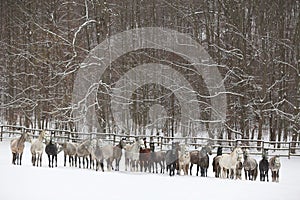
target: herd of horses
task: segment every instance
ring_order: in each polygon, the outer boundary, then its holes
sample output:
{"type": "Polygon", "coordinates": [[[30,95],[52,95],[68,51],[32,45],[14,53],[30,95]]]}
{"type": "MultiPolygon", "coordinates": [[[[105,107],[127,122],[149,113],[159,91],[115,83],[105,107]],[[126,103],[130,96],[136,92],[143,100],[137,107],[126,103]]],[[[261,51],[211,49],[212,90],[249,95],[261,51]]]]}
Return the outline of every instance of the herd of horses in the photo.
{"type": "MultiPolygon", "coordinates": [[[[134,142],[129,142],[122,138],[116,146],[104,142],[98,138],[84,140],[79,143],[71,142],[56,142],[50,134],[50,136],[43,130],[37,139],[32,139],[31,135],[25,132],[18,138],[11,140],[10,145],[12,153],[12,164],[21,165],[22,157],[26,141],[30,141],[31,145],[30,149],[32,157],[32,166],[42,166],[42,156],[45,149],[49,162],[48,166],[52,168],[57,166],[57,156],[60,152],[64,151],[64,166],[67,166],[67,158],[70,167],[87,168],[104,171],[104,162],[106,162],[108,171],[114,170],[119,171],[120,162],[124,149],[125,161],[125,170],[158,173],[158,164],[160,168],[160,173],[164,173],[166,169],[170,176],[179,175],[192,175],[192,171],[193,165],[197,165],[196,175],[199,176],[199,169],[201,176],[207,177],[207,171],[209,167],[209,156],[212,155],[212,146],[208,144],[204,146],[199,150],[194,150],[190,151],[187,145],[177,142],[173,142],[170,150],[164,151],[156,151],[154,143],[150,141],[150,146],[148,149],[146,141],[136,138],[134,142]],[[114,161],[115,167],[112,166],[114,161]]],[[[245,177],[246,180],[256,180],[259,170],[260,176],[260,181],[269,181],[268,172],[271,171],[273,182],[279,182],[279,170],[281,166],[279,156],[274,156],[268,160],[267,153],[263,153],[262,158],[258,163],[254,158],[250,156],[249,150],[241,147],[235,147],[230,154],[222,154],[222,147],[218,147],[217,154],[213,159],[212,165],[215,176],[219,178],[242,179],[242,170],[244,167],[245,177]]]]}

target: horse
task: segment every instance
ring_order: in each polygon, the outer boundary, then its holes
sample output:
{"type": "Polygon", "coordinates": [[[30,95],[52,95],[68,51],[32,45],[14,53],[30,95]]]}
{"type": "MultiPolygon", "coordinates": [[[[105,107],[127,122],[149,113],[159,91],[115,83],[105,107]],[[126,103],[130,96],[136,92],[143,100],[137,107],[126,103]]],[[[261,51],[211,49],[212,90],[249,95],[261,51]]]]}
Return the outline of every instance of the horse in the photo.
{"type": "Polygon", "coordinates": [[[166,159],[165,157],[167,168],[166,166],[167,172],[169,169],[169,174],[170,176],[174,176],[175,174],[175,170],[177,166],[178,156],[179,147],[179,143],[177,142],[173,142],[172,145],[172,149],[167,151],[166,154],[166,159]]]}
{"type": "Polygon", "coordinates": [[[212,162],[213,168],[213,172],[215,172],[215,177],[218,178],[220,177],[221,169],[219,164],[220,158],[221,160],[221,155],[219,156],[217,156],[213,158],[213,164],[212,162]]]}
{"type": "Polygon", "coordinates": [[[264,155],[263,154],[262,159],[259,163],[260,179],[260,181],[265,181],[266,177],[267,179],[267,183],[269,180],[268,176],[269,166],[269,162],[266,155],[264,155]]]}
{"type": "Polygon", "coordinates": [[[245,175],[245,177],[246,181],[249,177],[249,180],[256,180],[258,171],[258,166],[257,162],[254,158],[250,157],[249,152],[249,151],[247,148],[244,152],[244,160],[243,164],[245,175]]]}
{"type": "Polygon", "coordinates": [[[137,171],[137,165],[139,160],[140,142],[141,141],[137,140],[132,144],[127,144],[124,149],[125,149],[125,171],[127,171],[127,168],[130,164],[130,171],[137,171]]]}
{"type": "Polygon", "coordinates": [[[86,145],[88,144],[89,146],[87,147],[89,152],[90,152],[91,158],[91,160],[95,160],[96,162],[96,169],[94,170],[98,171],[100,165],[102,172],[104,172],[104,168],[103,161],[104,160],[102,148],[103,147],[103,143],[101,139],[92,139],[92,140],[85,143],[83,144],[86,145]]]}
{"type": "Polygon", "coordinates": [[[38,139],[34,140],[31,142],[31,146],[30,150],[32,155],[32,162],[33,166],[37,166],[38,168],[39,164],[41,168],[42,164],[42,155],[45,147],[44,146],[43,141],[44,137],[45,139],[46,133],[45,131],[41,131],[40,135],[39,135],[38,139]]]}
{"type": "MultiPolygon", "coordinates": [[[[205,145],[207,146],[202,147],[199,154],[199,164],[201,171],[201,176],[203,177],[207,177],[207,170],[209,166],[209,156],[207,155],[212,155],[212,147],[209,145],[205,145]]],[[[197,167],[197,172],[198,170],[198,165],[197,167]]]]}
{"type": "Polygon", "coordinates": [[[27,132],[25,132],[18,138],[16,138],[10,141],[10,146],[13,157],[12,160],[12,164],[16,165],[21,165],[22,157],[25,145],[25,141],[28,139],[29,135],[27,132]]]}
{"type": "Polygon", "coordinates": [[[180,176],[181,171],[183,171],[184,175],[188,175],[188,172],[190,160],[190,154],[187,147],[184,145],[182,145],[181,144],[180,149],[178,153],[179,157],[178,155],[179,167],[178,173],[180,176]]]}
{"type": "Polygon", "coordinates": [[[69,167],[74,166],[74,162],[75,158],[74,158],[76,155],[76,145],[78,145],[72,142],[63,142],[65,143],[60,143],[60,145],[61,145],[64,152],[64,165],[66,168],[67,157],[68,155],[69,161],[69,167]]]}
{"type": "MultiPolygon", "coordinates": [[[[243,163],[240,161],[239,160],[236,166],[236,178],[242,180],[242,173],[243,163]]],[[[231,176],[231,180],[232,179],[235,177],[231,176]]],[[[232,175],[234,174],[232,173],[231,173],[232,175]]]]}
{"type": "Polygon", "coordinates": [[[115,159],[115,171],[119,171],[119,165],[122,155],[122,149],[124,149],[126,145],[126,143],[125,139],[121,139],[119,143],[117,144],[119,145],[114,146],[113,151],[113,156],[112,163],[115,159]]]}
{"type": "Polygon", "coordinates": [[[112,164],[114,156],[114,146],[110,144],[105,144],[107,145],[103,145],[101,149],[103,155],[103,159],[106,160],[107,166],[107,170],[110,171],[111,171],[113,167],[112,168],[112,164]]]}
{"type": "Polygon", "coordinates": [[[217,154],[213,159],[212,165],[213,167],[213,172],[215,172],[215,176],[216,178],[220,177],[220,175],[221,169],[219,165],[219,161],[221,157],[222,153],[222,148],[220,145],[217,149],[217,154]]]}
{"type": "MultiPolygon", "coordinates": [[[[88,139],[83,141],[80,144],[76,145],[76,151],[75,162],[75,166],[77,166],[77,158],[78,160],[78,165],[80,169],[81,167],[81,159],[79,158],[82,158],[83,168],[87,168],[89,167],[89,163],[90,151],[89,152],[90,142],[92,142],[88,139]],[[86,165],[85,163],[86,160],[86,165]]],[[[90,160],[90,165],[92,162],[92,160],[90,160]]],[[[90,166],[91,168],[91,165],[90,166]]]]}
{"type": "Polygon", "coordinates": [[[152,171],[154,174],[154,165],[155,163],[155,167],[156,173],[158,173],[158,169],[157,164],[159,164],[161,169],[160,173],[164,173],[165,165],[165,159],[166,153],[163,151],[159,151],[155,152],[155,148],[154,143],[152,144],[150,143],[151,156],[150,161],[150,171],[152,167],[153,171],[152,171]]]}
{"type": "Polygon", "coordinates": [[[274,155],[271,159],[270,157],[269,163],[269,167],[271,171],[272,175],[272,182],[279,182],[279,170],[281,166],[280,159],[280,158],[277,154],[275,157],[274,155]]]}
{"type": "Polygon", "coordinates": [[[145,142],[144,141],[140,141],[140,144],[139,157],[140,171],[142,172],[144,167],[144,171],[146,172],[148,168],[149,172],[151,172],[150,165],[151,156],[151,152],[150,148],[146,148],[145,142]]]}
{"type": "Polygon", "coordinates": [[[57,143],[53,143],[53,141],[51,138],[50,141],[46,146],[45,151],[48,156],[49,165],[47,165],[51,168],[53,168],[54,166],[54,160],[55,162],[55,166],[56,168],[57,166],[57,158],[58,152],[59,154],[62,149],[58,146],[58,144],[57,143]]]}
{"type": "Polygon", "coordinates": [[[199,169],[201,169],[200,172],[201,172],[201,176],[207,176],[207,170],[209,166],[209,158],[207,154],[211,155],[212,153],[212,147],[209,145],[205,145],[207,146],[202,147],[200,151],[196,150],[191,151],[190,154],[190,175],[192,175],[192,170],[193,164],[195,164],[197,165],[197,169],[196,176],[198,176],[199,169]]]}
{"type": "MultiPolygon", "coordinates": [[[[236,167],[238,162],[242,160],[243,151],[242,150],[240,147],[236,147],[230,154],[225,154],[221,155],[219,162],[219,165],[221,169],[221,174],[220,174],[222,178],[230,177],[234,177],[236,174],[236,167]],[[228,173],[230,173],[230,176],[228,176],[228,173]]],[[[236,176],[235,178],[237,178],[236,176]]]]}

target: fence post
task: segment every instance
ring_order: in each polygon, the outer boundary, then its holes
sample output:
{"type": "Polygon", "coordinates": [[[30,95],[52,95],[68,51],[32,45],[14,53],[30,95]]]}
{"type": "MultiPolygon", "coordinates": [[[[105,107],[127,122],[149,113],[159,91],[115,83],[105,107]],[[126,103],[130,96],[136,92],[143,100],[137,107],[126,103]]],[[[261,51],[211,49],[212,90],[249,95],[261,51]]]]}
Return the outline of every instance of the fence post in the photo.
{"type": "Polygon", "coordinates": [[[113,135],[113,145],[117,144],[116,143],[116,134],[112,133],[113,135]]]}
{"type": "Polygon", "coordinates": [[[290,159],[291,151],[291,142],[288,143],[289,148],[288,153],[288,159],[290,159]]]}
{"type": "Polygon", "coordinates": [[[1,130],[0,141],[2,141],[3,135],[3,128],[5,127],[1,126],[1,130]]]}

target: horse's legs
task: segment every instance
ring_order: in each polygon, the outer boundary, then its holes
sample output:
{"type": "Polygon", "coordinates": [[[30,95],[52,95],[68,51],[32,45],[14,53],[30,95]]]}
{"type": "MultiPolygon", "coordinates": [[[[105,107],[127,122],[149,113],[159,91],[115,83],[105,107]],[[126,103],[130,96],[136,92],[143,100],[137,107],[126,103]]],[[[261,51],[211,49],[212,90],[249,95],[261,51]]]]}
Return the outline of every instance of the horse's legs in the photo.
{"type": "Polygon", "coordinates": [[[77,167],[77,155],[75,153],[74,158],[74,166],[77,167]]]}
{"type": "Polygon", "coordinates": [[[18,166],[19,162],[19,155],[20,154],[16,153],[16,163],[18,166]]]}
{"type": "Polygon", "coordinates": [[[117,157],[115,160],[115,171],[119,171],[119,159],[117,157]]]}
{"type": "MultiPolygon", "coordinates": [[[[69,162],[69,167],[73,166],[72,165],[72,159],[73,157],[69,155],[68,156],[69,160],[68,158],[69,162]]],[[[64,158],[64,166],[66,166],[67,154],[64,158]]]]}
{"type": "Polygon", "coordinates": [[[100,166],[103,173],[104,171],[104,167],[103,160],[101,160],[100,162],[100,166]]]}
{"type": "Polygon", "coordinates": [[[21,152],[19,158],[19,165],[22,165],[21,160],[22,162],[22,158],[23,152],[21,152]]]}
{"type": "Polygon", "coordinates": [[[78,157],[78,165],[80,169],[81,167],[81,157],[78,157]]]}
{"type": "Polygon", "coordinates": [[[187,163],[185,166],[185,175],[188,175],[189,169],[189,165],[187,163]]]}
{"type": "Polygon", "coordinates": [[[200,165],[198,163],[197,165],[196,176],[200,175],[199,174],[200,165]]]}
{"type": "Polygon", "coordinates": [[[84,170],[85,167],[85,156],[83,156],[82,159],[82,164],[84,170]]]}
{"type": "Polygon", "coordinates": [[[40,167],[42,167],[42,152],[40,155],[40,167]]]}
{"type": "Polygon", "coordinates": [[[50,156],[51,158],[51,165],[50,163],[52,169],[53,167],[53,165],[54,155],[50,156]]]}
{"type": "Polygon", "coordinates": [[[54,155],[55,161],[55,167],[57,167],[57,155],[58,154],[54,155]]]}
{"type": "Polygon", "coordinates": [[[111,171],[113,168],[112,163],[112,159],[110,158],[108,159],[107,160],[107,167],[108,171],[111,171]]]}
{"type": "Polygon", "coordinates": [[[276,175],[276,182],[279,182],[279,170],[278,168],[276,175]]]}
{"type": "MultiPolygon", "coordinates": [[[[68,155],[64,154],[64,167],[66,167],[66,164],[67,156],[68,155]]],[[[69,164],[70,162],[70,155],[69,157],[69,164]]]]}
{"type": "Polygon", "coordinates": [[[128,158],[125,158],[125,171],[127,171],[128,162],[129,162],[128,158]]]}
{"type": "Polygon", "coordinates": [[[48,164],[49,162],[48,166],[51,167],[50,162],[51,164],[51,158],[49,154],[47,154],[48,156],[48,164]]]}
{"type": "Polygon", "coordinates": [[[193,163],[191,163],[190,168],[190,175],[192,175],[192,171],[193,163]]]}
{"type": "Polygon", "coordinates": [[[16,165],[15,164],[16,154],[14,153],[12,153],[12,164],[16,165]]]}

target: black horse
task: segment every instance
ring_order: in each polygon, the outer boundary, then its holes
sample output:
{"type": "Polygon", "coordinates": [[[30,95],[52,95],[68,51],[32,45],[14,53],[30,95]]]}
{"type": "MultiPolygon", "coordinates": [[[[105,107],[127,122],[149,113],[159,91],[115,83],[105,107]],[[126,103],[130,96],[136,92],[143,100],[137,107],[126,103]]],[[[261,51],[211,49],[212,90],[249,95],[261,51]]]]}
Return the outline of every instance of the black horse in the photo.
{"type": "Polygon", "coordinates": [[[54,168],[53,167],[54,159],[55,161],[55,167],[57,167],[57,160],[58,148],[56,143],[55,145],[52,141],[52,138],[49,143],[46,146],[45,151],[48,156],[49,166],[50,167],[54,168]]]}
{"type": "Polygon", "coordinates": [[[220,145],[217,149],[217,154],[213,159],[212,165],[213,167],[213,172],[215,172],[215,176],[216,178],[220,177],[221,167],[220,169],[219,163],[220,157],[222,154],[222,148],[220,145]]]}
{"type": "Polygon", "coordinates": [[[170,176],[174,176],[175,174],[175,170],[177,166],[178,159],[179,143],[177,142],[173,143],[172,144],[172,149],[167,151],[166,154],[166,160],[165,158],[167,167],[166,170],[168,171],[169,169],[169,174],[170,176]]]}
{"type": "Polygon", "coordinates": [[[269,181],[268,177],[269,163],[266,155],[264,155],[263,154],[262,159],[259,163],[260,179],[260,181],[265,181],[265,177],[267,180],[268,181],[269,181]]]}

